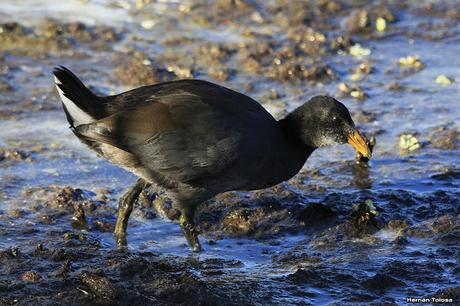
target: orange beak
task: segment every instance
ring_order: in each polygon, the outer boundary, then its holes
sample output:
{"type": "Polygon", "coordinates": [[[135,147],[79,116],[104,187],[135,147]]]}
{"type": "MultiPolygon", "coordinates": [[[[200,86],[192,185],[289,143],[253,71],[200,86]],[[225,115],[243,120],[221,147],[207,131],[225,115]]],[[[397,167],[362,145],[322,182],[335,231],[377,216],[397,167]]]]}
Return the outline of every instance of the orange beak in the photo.
{"type": "Polygon", "coordinates": [[[354,147],[357,152],[368,158],[370,158],[372,154],[369,147],[366,142],[364,138],[360,133],[358,130],[356,130],[348,136],[348,143],[354,147]]]}

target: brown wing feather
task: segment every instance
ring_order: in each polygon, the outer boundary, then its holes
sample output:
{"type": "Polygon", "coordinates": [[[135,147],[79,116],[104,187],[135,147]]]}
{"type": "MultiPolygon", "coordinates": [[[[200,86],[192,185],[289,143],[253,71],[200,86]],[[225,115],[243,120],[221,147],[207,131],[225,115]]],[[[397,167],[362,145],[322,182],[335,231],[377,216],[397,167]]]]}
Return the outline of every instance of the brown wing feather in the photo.
{"type": "Polygon", "coordinates": [[[174,181],[185,182],[216,175],[235,164],[239,160],[258,160],[254,155],[264,151],[270,144],[267,136],[275,124],[273,117],[259,104],[248,97],[225,88],[206,82],[201,87],[191,82],[165,84],[148,98],[138,95],[144,98],[136,102],[130,98],[123,110],[81,128],[79,132],[85,137],[115,146],[133,154],[144,166],[174,181]]]}

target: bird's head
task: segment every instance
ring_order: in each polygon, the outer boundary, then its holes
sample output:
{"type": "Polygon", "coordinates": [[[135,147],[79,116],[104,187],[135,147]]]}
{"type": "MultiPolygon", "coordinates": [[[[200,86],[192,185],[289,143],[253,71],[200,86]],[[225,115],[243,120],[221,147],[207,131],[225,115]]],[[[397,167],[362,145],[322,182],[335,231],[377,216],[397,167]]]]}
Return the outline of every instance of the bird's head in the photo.
{"type": "Polygon", "coordinates": [[[354,147],[354,149],[366,157],[371,157],[371,151],[361,133],[357,130],[348,110],[342,103],[329,96],[316,96],[295,110],[284,119],[289,125],[291,131],[295,131],[297,137],[301,142],[310,147],[316,148],[323,147],[335,144],[343,144],[348,143],[354,147]]]}

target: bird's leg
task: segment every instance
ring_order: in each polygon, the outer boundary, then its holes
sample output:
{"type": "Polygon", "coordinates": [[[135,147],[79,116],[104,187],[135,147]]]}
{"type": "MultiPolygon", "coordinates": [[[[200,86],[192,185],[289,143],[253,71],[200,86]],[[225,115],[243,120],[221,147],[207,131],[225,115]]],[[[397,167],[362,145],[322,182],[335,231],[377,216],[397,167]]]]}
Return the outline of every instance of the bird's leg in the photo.
{"type": "Polygon", "coordinates": [[[123,194],[119,200],[119,203],[117,220],[114,232],[116,237],[116,242],[118,247],[126,247],[127,245],[126,233],[129,217],[133,209],[133,206],[135,201],[143,190],[143,189],[148,187],[151,184],[140,178],[134,186],[133,186],[123,194]]]}
{"type": "Polygon", "coordinates": [[[181,228],[191,250],[195,252],[201,252],[202,249],[198,237],[198,233],[195,227],[194,221],[194,217],[196,206],[190,207],[191,206],[181,209],[181,215],[179,220],[181,228]]]}

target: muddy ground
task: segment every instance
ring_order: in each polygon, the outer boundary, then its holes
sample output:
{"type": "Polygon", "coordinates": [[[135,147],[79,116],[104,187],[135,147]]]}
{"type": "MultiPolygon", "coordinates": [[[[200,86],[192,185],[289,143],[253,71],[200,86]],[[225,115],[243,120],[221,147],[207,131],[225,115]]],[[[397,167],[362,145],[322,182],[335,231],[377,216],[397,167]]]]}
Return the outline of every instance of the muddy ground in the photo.
{"type": "Polygon", "coordinates": [[[460,303],[460,68],[458,49],[460,41],[460,1],[239,1],[222,0],[202,2],[147,1],[86,1],[23,0],[0,3],[0,305],[323,305],[405,305],[407,297],[434,298],[460,303]],[[346,104],[358,126],[376,141],[373,160],[357,163],[351,148],[338,146],[315,152],[299,175],[278,186],[261,191],[224,193],[202,205],[197,216],[204,253],[190,254],[176,222],[177,213],[166,198],[152,189],[144,191],[136,205],[128,232],[129,250],[116,250],[112,234],[116,213],[116,201],[126,187],[134,183],[136,178],[98,158],[77,141],[69,129],[52,82],[51,69],[56,65],[67,65],[99,94],[112,94],[147,84],[175,79],[198,78],[210,80],[247,94],[261,102],[278,119],[316,94],[331,94],[346,104]]]}

